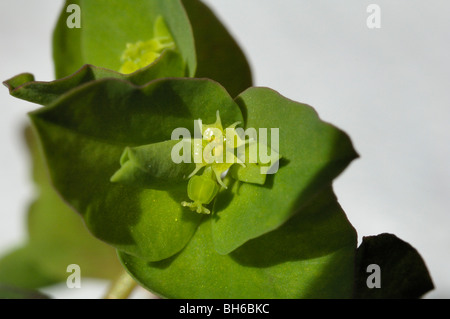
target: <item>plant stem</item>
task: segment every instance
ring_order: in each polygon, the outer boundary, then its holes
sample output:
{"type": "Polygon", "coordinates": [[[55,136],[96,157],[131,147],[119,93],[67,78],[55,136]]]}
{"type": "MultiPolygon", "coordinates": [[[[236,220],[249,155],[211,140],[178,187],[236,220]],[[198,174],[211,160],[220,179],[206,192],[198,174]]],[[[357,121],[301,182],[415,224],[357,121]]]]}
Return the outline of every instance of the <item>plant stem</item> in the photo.
{"type": "Polygon", "coordinates": [[[128,274],[125,270],[112,284],[105,296],[104,299],[125,299],[129,297],[129,296],[137,285],[136,281],[130,276],[128,274]]]}

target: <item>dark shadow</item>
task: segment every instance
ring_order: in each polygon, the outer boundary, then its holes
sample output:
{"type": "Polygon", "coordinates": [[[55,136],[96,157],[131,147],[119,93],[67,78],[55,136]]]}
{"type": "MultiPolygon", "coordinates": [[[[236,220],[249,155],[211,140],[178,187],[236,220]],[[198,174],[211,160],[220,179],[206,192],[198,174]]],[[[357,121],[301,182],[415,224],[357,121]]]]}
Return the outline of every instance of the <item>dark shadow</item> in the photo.
{"type": "Polygon", "coordinates": [[[161,261],[155,262],[149,262],[148,261],[147,266],[151,268],[155,268],[159,270],[163,270],[169,268],[172,263],[181,253],[184,249],[174,255],[161,261]]]}
{"type": "Polygon", "coordinates": [[[356,256],[355,279],[355,299],[418,299],[434,288],[434,284],[426,265],[422,257],[417,250],[408,243],[402,240],[393,234],[384,233],[376,236],[371,236],[363,237],[361,245],[357,249],[356,256]],[[380,272],[380,279],[381,289],[374,289],[368,286],[367,281],[368,277],[373,273],[367,270],[369,265],[378,265],[380,272]]]}
{"type": "MultiPolygon", "coordinates": [[[[276,173],[274,174],[267,174],[266,179],[264,185],[256,185],[258,186],[270,189],[272,189],[274,184],[274,181],[276,173]]],[[[280,158],[279,161],[279,166],[278,170],[282,170],[281,169],[289,164],[290,160],[289,160],[285,158],[280,158]]]]}
{"type": "Polygon", "coordinates": [[[278,264],[290,261],[306,260],[316,258],[330,254],[346,246],[356,245],[356,233],[353,228],[349,223],[345,215],[337,201],[330,186],[311,201],[307,206],[305,206],[301,213],[294,216],[286,223],[277,229],[255,239],[249,241],[231,253],[230,256],[237,262],[243,265],[254,267],[269,267],[278,264]]]}
{"type": "MultiPolygon", "coordinates": [[[[234,197],[234,193],[231,191],[235,184],[235,183],[240,183],[240,182],[228,177],[225,180],[226,186],[227,184],[227,189],[223,189],[218,193],[214,202],[214,211],[213,218],[216,220],[220,219],[220,217],[218,213],[223,210],[230,204],[234,197]]],[[[239,188],[239,184],[238,185],[239,188]]]]}

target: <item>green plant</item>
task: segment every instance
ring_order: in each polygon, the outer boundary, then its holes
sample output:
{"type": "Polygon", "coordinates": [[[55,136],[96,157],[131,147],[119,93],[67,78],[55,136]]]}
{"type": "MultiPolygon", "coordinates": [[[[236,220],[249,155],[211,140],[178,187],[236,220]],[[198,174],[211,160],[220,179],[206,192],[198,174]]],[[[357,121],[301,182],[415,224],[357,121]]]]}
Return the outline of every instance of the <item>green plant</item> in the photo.
{"type": "Polygon", "coordinates": [[[358,156],[345,132],[321,120],[313,107],[289,100],[271,89],[252,87],[250,69],[244,55],[230,35],[205,5],[196,0],[140,0],[130,6],[121,1],[66,1],[80,6],[84,25],[79,29],[69,29],[66,23],[67,13],[63,10],[54,34],[54,59],[57,80],[50,82],[36,82],[31,74],[21,74],[5,82],[12,95],[44,106],[30,113],[33,129],[31,147],[35,161],[35,180],[42,190],[35,213],[30,212],[30,221],[45,229],[59,229],[51,224],[59,218],[73,218],[85,224],[90,234],[70,223],[63,233],[30,229],[30,244],[1,260],[0,281],[25,288],[35,288],[65,279],[65,265],[48,262],[81,248],[87,256],[79,257],[81,267],[92,267],[92,276],[116,277],[121,266],[142,286],[162,297],[171,298],[314,298],[419,297],[433,287],[422,259],[414,249],[391,234],[366,239],[358,250],[356,231],[347,219],[332,189],[333,180],[358,156]],[[265,160],[233,157],[232,163],[202,162],[196,164],[173,161],[172,152],[177,145],[184,146],[180,136],[173,137],[174,129],[183,128],[195,139],[195,121],[200,120],[205,124],[200,127],[201,134],[216,128],[215,134],[201,138],[200,148],[204,151],[215,140],[214,156],[225,141],[217,142],[218,133],[230,127],[244,156],[250,154],[253,147],[265,149],[279,167],[275,174],[263,174],[261,169],[270,167],[265,160]],[[404,280],[393,289],[370,290],[366,283],[368,264],[388,265],[385,269],[395,278],[402,262],[416,270],[400,274],[404,280]],[[262,143],[255,143],[238,134],[238,128],[260,130],[275,128],[262,143]],[[112,248],[117,250],[121,265],[110,261],[112,248]],[[33,269],[33,281],[24,278],[24,267],[33,269]],[[62,248],[51,246],[73,236],[77,236],[62,248]],[[44,172],[46,166],[49,172],[52,188],[44,172]],[[42,258],[41,250],[49,251],[49,257],[42,258]],[[71,214],[68,205],[80,215],[71,214]],[[99,258],[93,264],[92,254],[99,258]],[[81,239],[89,242],[81,247],[81,239]]]}

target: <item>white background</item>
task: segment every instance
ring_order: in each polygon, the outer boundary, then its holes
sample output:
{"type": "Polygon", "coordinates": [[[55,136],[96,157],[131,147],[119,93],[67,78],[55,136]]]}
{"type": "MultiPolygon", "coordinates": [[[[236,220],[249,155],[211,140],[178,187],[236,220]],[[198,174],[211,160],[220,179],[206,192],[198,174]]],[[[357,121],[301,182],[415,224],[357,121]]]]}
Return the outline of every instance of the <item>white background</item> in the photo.
{"type": "MultiPolygon", "coordinates": [[[[335,189],[340,202],[360,237],[387,232],[393,233],[414,246],[421,253],[432,275],[436,288],[426,298],[450,298],[450,292],[450,124],[450,2],[433,0],[364,1],[360,0],[333,1],[329,0],[302,1],[298,0],[205,0],[231,31],[249,58],[253,70],[255,85],[271,87],[288,98],[314,106],[321,118],[338,126],[349,134],[360,157],[335,181],[335,189]],[[367,6],[373,2],[381,7],[381,29],[369,29],[366,24],[367,6]]],[[[0,5],[0,80],[5,80],[21,72],[32,72],[38,80],[50,81],[54,79],[51,55],[51,33],[63,2],[52,0],[1,0],[0,5]]],[[[29,162],[20,130],[27,121],[26,113],[36,108],[33,104],[10,97],[5,87],[0,92],[0,255],[26,239],[24,213],[34,191],[29,180],[29,162]]],[[[47,290],[59,298],[99,298],[104,290],[105,282],[88,282],[80,292],[57,287],[47,290]]]]}

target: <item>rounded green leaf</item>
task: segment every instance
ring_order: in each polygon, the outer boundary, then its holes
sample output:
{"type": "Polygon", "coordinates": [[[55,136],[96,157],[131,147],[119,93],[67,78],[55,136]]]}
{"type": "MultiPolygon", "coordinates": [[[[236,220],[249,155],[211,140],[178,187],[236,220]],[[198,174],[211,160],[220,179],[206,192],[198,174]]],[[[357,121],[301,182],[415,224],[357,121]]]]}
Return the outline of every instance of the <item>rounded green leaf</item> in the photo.
{"type": "Polygon", "coordinates": [[[123,264],[133,278],[143,286],[160,296],[167,298],[207,298],[243,298],[247,299],[262,298],[351,298],[353,289],[354,259],[356,244],[356,232],[348,221],[336,200],[331,188],[327,188],[303,210],[303,214],[298,214],[280,228],[256,239],[249,241],[228,255],[221,255],[216,252],[212,241],[211,224],[214,218],[208,219],[201,224],[195,235],[183,251],[173,257],[163,261],[150,263],[138,258],[119,252],[123,264]]]}
{"type": "Polygon", "coordinates": [[[224,254],[229,253],[250,239],[258,237],[279,227],[297,213],[302,213],[302,208],[316,196],[321,190],[332,182],[357,155],[348,136],[344,132],[329,124],[321,121],[314,109],[310,106],[292,101],[267,88],[250,88],[236,99],[246,119],[245,124],[246,129],[253,128],[261,134],[260,129],[268,129],[267,145],[276,149],[281,156],[278,171],[274,174],[267,175],[264,185],[231,181],[227,192],[219,193],[215,205],[216,217],[213,222],[213,241],[218,252],[224,254]],[[278,145],[271,145],[271,129],[278,129],[278,145]]]}
{"type": "Polygon", "coordinates": [[[66,201],[83,216],[88,227],[95,236],[128,253],[149,260],[160,260],[171,256],[183,248],[196,230],[202,217],[182,207],[180,203],[186,199],[187,180],[162,190],[151,189],[110,182],[110,178],[120,167],[120,158],[125,148],[161,142],[169,140],[174,128],[186,128],[193,133],[194,120],[201,119],[208,123],[214,122],[218,109],[226,126],[243,119],[240,109],[222,86],[209,80],[191,79],[167,79],[154,81],[144,86],[137,86],[116,78],[94,81],[70,91],[51,104],[30,114],[34,126],[38,133],[48,166],[53,184],[66,201]]]}

